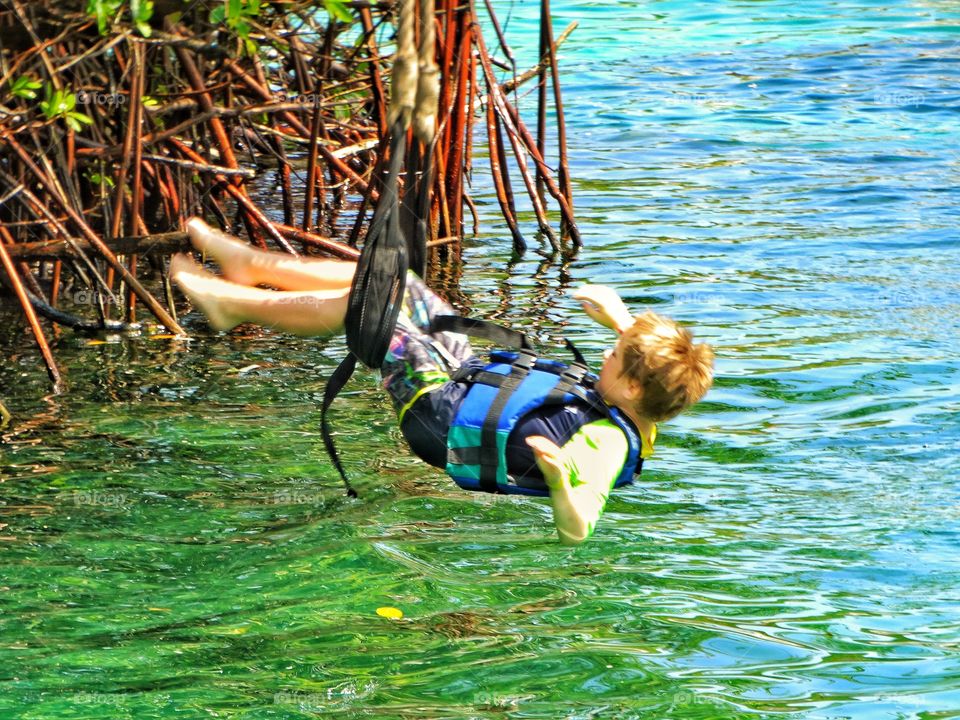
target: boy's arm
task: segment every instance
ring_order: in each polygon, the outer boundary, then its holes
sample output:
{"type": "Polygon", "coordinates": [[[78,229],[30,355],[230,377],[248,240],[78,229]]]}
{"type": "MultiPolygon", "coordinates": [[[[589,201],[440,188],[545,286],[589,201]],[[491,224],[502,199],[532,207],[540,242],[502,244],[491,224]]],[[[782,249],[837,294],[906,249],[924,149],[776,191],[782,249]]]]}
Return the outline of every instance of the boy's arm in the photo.
{"type": "Polygon", "coordinates": [[[626,439],[621,431],[610,424],[593,423],[579,432],[561,448],[543,436],[527,437],[527,443],[533,450],[539,467],[549,488],[559,540],[565,545],[576,545],[589,537],[604,509],[611,486],[619,474],[628,451],[626,439]]]}
{"type": "Polygon", "coordinates": [[[634,318],[623,301],[615,290],[607,286],[591,284],[581,286],[572,296],[580,302],[585,312],[593,319],[600,324],[619,333],[623,333],[633,325],[634,318]]]}

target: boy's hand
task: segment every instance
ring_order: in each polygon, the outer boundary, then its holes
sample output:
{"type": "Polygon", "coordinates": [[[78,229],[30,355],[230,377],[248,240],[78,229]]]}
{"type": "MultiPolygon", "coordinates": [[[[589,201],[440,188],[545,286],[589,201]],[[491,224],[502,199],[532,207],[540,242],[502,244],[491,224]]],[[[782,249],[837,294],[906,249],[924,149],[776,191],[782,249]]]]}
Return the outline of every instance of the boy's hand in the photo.
{"type": "Polygon", "coordinates": [[[555,489],[560,487],[568,481],[568,473],[562,459],[562,449],[547,438],[542,436],[532,436],[525,439],[528,445],[533,450],[537,464],[543,475],[548,488],[555,489]]]}
{"type": "Polygon", "coordinates": [[[589,284],[581,286],[572,296],[580,302],[585,312],[593,319],[600,324],[621,333],[633,325],[634,319],[630,312],[616,291],[608,286],[589,284]]]}

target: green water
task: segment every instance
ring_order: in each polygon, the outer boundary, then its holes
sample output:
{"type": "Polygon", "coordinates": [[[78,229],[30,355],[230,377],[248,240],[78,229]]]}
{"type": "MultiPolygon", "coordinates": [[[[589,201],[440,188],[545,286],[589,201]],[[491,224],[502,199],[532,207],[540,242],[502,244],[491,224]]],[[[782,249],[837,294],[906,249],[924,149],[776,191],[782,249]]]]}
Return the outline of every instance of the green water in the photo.
{"type": "MultiPolygon", "coordinates": [[[[960,248],[958,242],[960,23],[950,2],[632,2],[577,4],[554,0],[558,28],[575,18],[582,23],[562,52],[577,206],[588,249],[569,266],[541,265],[535,252],[506,271],[508,238],[481,171],[474,177],[483,231],[466,253],[465,308],[532,330],[548,345],[570,335],[597,360],[608,339],[577,312],[566,291],[585,280],[613,283],[636,308],[649,305],[688,323],[718,348],[717,386],[696,410],[663,427],[656,454],[637,485],[614,495],[593,539],[572,551],[558,546],[544,502],[467,494],[407,455],[373,374],[357,376],[335,410],[338,441],[362,498],[346,499],[318,441],[319,401],[326,378],[344,352],[341,340],[300,340],[273,333],[215,335],[196,314],[186,316],[191,342],[128,337],[95,344],[64,332],[56,349],[71,388],[67,395],[47,398],[45,375],[13,314],[2,315],[0,395],[18,419],[0,450],[0,718],[960,718],[960,460],[960,248]],[[402,620],[380,617],[379,607],[398,607],[402,620]]],[[[498,3],[517,49],[531,47],[535,5],[498,3]]]]}

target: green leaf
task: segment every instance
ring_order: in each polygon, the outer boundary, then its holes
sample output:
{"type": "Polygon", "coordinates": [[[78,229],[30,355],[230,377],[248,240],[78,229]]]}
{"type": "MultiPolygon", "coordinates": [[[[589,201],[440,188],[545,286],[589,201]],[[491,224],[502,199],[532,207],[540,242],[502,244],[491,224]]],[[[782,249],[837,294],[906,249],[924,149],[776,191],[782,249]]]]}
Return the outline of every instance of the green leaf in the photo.
{"type": "Polygon", "coordinates": [[[61,115],[66,111],[64,93],[62,89],[53,90],[52,86],[48,83],[46,87],[46,95],[45,100],[41,102],[40,106],[45,115],[49,119],[53,119],[61,115]]]}
{"type": "Polygon", "coordinates": [[[45,84],[45,97],[40,103],[41,110],[47,119],[51,119],[56,116],[53,108],[55,107],[54,98],[54,92],[51,84],[49,82],[45,84]]]}
{"type": "Polygon", "coordinates": [[[35,99],[37,96],[36,90],[43,86],[40,82],[32,80],[27,76],[21,76],[11,83],[11,94],[17,97],[28,99],[35,99]]]}
{"type": "Polygon", "coordinates": [[[152,33],[152,29],[148,23],[153,14],[153,4],[152,0],[130,0],[130,12],[134,23],[140,33],[145,37],[150,37],[152,33]]]}
{"type": "Polygon", "coordinates": [[[40,108],[48,120],[62,118],[70,128],[76,131],[82,130],[83,124],[92,124],[93,120],[88,116],[75,110],[77,99],[75,94],[62,89],[54,89],[50,83],[45,84],[45,99],[40,102],[40,108]]]}
{"type": "Polygon", "coordinates": [[[96,17],[99,33],[102,35],[106,34],[108,27],[115,19],[118,12],[121,6],[122,0],[88,0],[86,11],[87,13],[96,17]]]}
{"type": "Polygon", "coordinates": [[[234,27],[242,15],[242,0],[227,0],[226,5],[227,8],[226,13],[228,26],[234,27]]]}
{"type": "Polygon", "coordinates": [[[150,96],[142,96],[142,105],[145,107],[155,107],[159,105],[158,101],[154,98],[150,96]]]}
{"type": "Polygon", "coordinates": [[[63,117],[68,126],[76,132],[82,131],[84,124],[89,125],[94,121],[86,115],[78,112],[68,112],[63,115],[63,117]]]}
{"type": "Polygon", "coordinates": [[[65,114],[68,121],[73,120],[90,126],[93,122],[92,118],[91,118],[85,114],[76,111],[72,111],[65,114]]]}
{"type": "Polygon", "coordinates": [[[153,15],[154,5],[153,0],[130,0],[131,15],[136,24],[147,23],[153,15]]]}
{"type": "Polygon", "coordinates": [[[224,22],[226,9],[225,5],[218,5],[211,10],[210,14],[209,19],[212,24],[219,24],[224,22]]]}
{"type": "Polygon", "coordinates": [[[343,0],[324,0],[324,5],[331,19],[341,21],[347,23],[352,23],[354,18],[346,4],[343,0]]]}

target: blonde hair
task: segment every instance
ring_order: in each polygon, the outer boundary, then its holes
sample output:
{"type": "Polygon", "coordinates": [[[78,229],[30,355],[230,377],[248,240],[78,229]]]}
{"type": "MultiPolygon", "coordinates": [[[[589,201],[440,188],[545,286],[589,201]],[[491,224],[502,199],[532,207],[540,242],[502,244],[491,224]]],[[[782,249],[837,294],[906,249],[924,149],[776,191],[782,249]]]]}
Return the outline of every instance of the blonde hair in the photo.
{"type": "Polygon", "coordinates": [[[622,334],[623,374],[640,384],[642,393],[634,409],[641,416],[655,422],[669,420],[700,400],[712,385],[714,352],[707,343],[694,344],[692,334],[669,319],[648,311],[635,317],[635,323],[622,334]]]}

